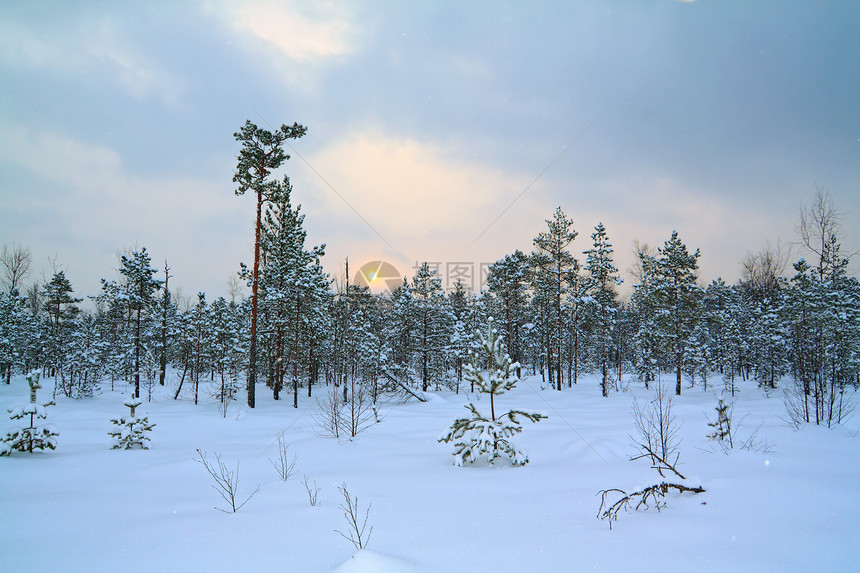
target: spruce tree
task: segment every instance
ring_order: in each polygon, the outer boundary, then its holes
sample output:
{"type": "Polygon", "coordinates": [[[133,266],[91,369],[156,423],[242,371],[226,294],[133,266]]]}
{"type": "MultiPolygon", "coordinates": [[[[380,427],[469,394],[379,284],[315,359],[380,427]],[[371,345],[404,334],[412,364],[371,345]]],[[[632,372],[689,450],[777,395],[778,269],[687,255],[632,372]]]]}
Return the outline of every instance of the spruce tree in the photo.
{"type": "Polygon", "coordinates": [[[513,388],[520,379],[516,372],[520,365],[512,362],[504,348],[503,340],[490,319],[487,336],[480,335],[481,350],[472,355],[471,363],[466,366],[466,379],[474,384],[478,392],[490,395],[490,416],[483,415],[471,401],[466,407],[470,413],[470,417],[455,420],[447,433],[439,438],[439,442],[454,442],[455,465],[461,466],[465,463],[473,464],[482,459],[491,464],[498,457],[507,457],[515,467],[529,463],[526,453],[511,442],[510,438],[522,432],[521,419],[537,422],[547,417],[542,414],[513,409],[497,416],[495,409],[495,397],[513,388]],[[484,371],[483,365],[488,362],[490,370],[484,371]]]}
{"type": "Polygon", "coordinates": [[[51,424],[37,425],[37,419],[47,419],[46,407],[54,404],[53,400],[45,404],[37,404],[37,390],[41,388],[39,381],[41,374],[37,371],[31,371],[26,377],[30,390],[30,400],[28,404],[7,411],[11,414],[10,419],[15,420],[28,420],[29,425],[19,427],[9,432],[0,444],[0,455],[10,455],[12,451],[17,451],[33,453],[34,450],[55,449],[57,444],[56,438],[59,434],[51,424]]]}

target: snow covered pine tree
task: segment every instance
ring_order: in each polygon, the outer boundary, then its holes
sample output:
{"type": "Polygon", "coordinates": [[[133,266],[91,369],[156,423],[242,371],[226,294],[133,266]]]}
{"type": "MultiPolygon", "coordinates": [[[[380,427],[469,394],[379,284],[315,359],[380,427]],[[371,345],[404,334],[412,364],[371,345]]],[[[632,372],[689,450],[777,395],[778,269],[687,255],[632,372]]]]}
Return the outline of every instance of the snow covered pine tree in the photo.
{"type": "Polygon", "coordinates": [[[516,374],[519,364],[512,362],[502,344],[503,339],[493,327],[493,322],[490,318],[487,337],[480,335],[480,358],[473,353],[470,364],[465,365],[465,377],[467,381],[473,382],[479,391],[490,396],[490,416],[486,417],[480,413],[474,404],[470,403],[466,406],[472,417],[455,420],[447,434],[439,438],[439,442],[454,442],[455,465],[461,466],[465,463],[473,464],[483,458],[490,464],[500,455],[509,458],[514,466],[524,465],[529,462],[526,453],[514,445],[509,438],[523,431],[519,419],[524,418],[535,423],[547,416],[537,413],[530,413],[520,410],[511,410],[499,416],[495,414],[494,397],[514,388],[520,378],[516,374]],[[485,372],[480,366],[489,358],[491,369],[485,372]]]}
{"type": "Polygon", "coordinates": [[[53,405],[53,401],[42,405],[36,403],[37,390],[41,387],[39,383],[40,374],[36,370],[25,375],[30,387],[30,403],[8,411],[12,420],[24,419],[29,416],[29,426],[23,426],[7,433],[6,437],[0,442],[0,455],[10,455],[12,451],[19,451],[32,453],[34,449],[43,450],[47,448],[52,450],[56,448],[56,438],[59,434],[55,430],[53,425],[36,426],[35,418],[46,419],[46,406],[53,405]]]}
{"type": "Polygon", "coordinates": [[[147,417],[137,417],[134,410],[141,405],[141,401],[131,398],[124,403],[130,410],[129,416],[110,420],[118,429],[107,433],[115,439],[111,449],[149,449],[149,433],[156,424],[150,424],[147,417]]]}

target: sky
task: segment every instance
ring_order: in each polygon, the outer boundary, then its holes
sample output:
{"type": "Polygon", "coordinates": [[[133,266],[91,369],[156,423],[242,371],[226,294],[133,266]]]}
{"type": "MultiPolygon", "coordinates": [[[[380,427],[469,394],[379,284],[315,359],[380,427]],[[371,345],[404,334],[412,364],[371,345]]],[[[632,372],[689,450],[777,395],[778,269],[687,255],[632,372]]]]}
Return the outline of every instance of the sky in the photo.
{"type": "MultiPolygon", "coordinates": [[[[569,249],[583,261],[595,224],[604,222],[624,276],[633,261],[633,241],[659,246],[676,230],[691,250],[700,249],[701,281],[739,279],[742,258],[770,244],[795,242],[799,208],[824,187],[842,212],[844,251],[860,251],[860,5],[852,1],[661,2],[600,0],[569,2],[277,2],[273,1],[35,2],[11,0],[0,6],[0,245],[25,245],[34,255],[30,281],[50,278],[53,269],[65,270],[78,296],[97,295],[101,278],[116,279],[117,253],[146,247],[156,267],[169,263],[173,284],[187,297],[204,290],[211,298],[227,294],[228,279],[253,258],[254,199],[236,195],[233,178],[239,146],[232,135],[248,120],[268,130],[297,122],[307,127],[307,136],[291,142],[283,171],[293,183],[293,204],[302,204],[309,245],[326,243],[325,267],[334,276],[372,261],[387,261],[408,277],[419,260],[438,264],[446,286],[455,272],[479,287],[481,267],[519,249],[528,252],[558,205],[573,220],[578,236],[569,249]]],[[[792,261],[805,254],[794,245],[792,261]]]]}

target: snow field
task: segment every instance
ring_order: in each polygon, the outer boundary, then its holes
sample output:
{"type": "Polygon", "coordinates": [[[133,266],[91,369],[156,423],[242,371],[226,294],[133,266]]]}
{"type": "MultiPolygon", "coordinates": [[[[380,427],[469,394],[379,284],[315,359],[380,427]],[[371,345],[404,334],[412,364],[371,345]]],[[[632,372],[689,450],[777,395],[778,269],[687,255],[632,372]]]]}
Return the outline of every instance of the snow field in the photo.
{"type": "MultiPolygon", "coordinates": [[[[752,384],[742,386],[734,410],[738,436],[744,438],[760,424],[759,437],[770,444],[772,452],[734,450],[725,455],[707,436],[719,389],[687,389],[672,401],[680,427],[681,469],[690,485],[704,485],[704,494],[668,494],[666,509],[622,514],[612,528],[596,518],[600,489],[616,487],[629,492],[662,480],[645,459],[631,463],[632,399],[646,404],[651,393],[635,381],[625,391],[602,399],[597,377],[590,376],[562,392],[541,388],[540,380],[531,377],[497,399],[497,409],[522,408],[550,416],[537,424],[526,423],[514,442],[528,452],[530,463],[524,467],[454,467],[451,445],[436,443],[470,398],[481,409],[489,406],[487,397],[432,393],[428,402],[386,403],[380,409],[383,420],[349,442],[318,437],[312,413],[316,406],[302,394],[298,411],[287,397],[277,404],[261,384],[254,411],[234,403],[223,419],[214,403],[173,402],[169,387],[136,410],[155,424],[150,450],[110,451],[110,419],[123,415],[130,387],[78,401],[59,396],[46,417],[60,432],[56,451],[0,459],[0,569],[7,571],[416,571],[846,571],[857,567],[860,502],[860,440],[857,420],[830,430],[809,425],[796,432],[785,424],[781,394],[766,397],[752,384]],[[235,515],[214,510],[224,505],[196,457],[195,448],[220,455],[231,470],[239,462],[241,500],[260,483],[260,491],[235,515]],[[374,528],[367,550],[359,552],[333,530],[347,527],[340,510],[342,482],[359,501],[361,513],[371,503],[369,524],[374,528]],[[299,473],[282,483],[268,460],[276,456],[276,435],[283,431],[299,473]],[[317,480],[320,504],[310,507],[301,476],[317,480]]],[[[28,401],[24,377],[14,377],[11,386],[0,385],[2,412],[28,401]]],[[[53,382],[44,379],[40,398],[47,399],[53,382]]],[[[14,425],[3,415],[0,432],[14,425]]]]}

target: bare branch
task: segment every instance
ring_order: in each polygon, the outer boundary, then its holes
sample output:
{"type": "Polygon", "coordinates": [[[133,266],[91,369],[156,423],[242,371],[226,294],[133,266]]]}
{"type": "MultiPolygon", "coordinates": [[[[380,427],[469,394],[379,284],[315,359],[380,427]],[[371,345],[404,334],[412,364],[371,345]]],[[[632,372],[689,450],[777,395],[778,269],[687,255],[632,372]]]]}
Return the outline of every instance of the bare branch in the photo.
{"type": "Polygon", "coordinates": [[[29,274],[32,258],[31,252],[29,248],[13,243],[10,247],[4,244],[0,253],[0,273],[7,289],[10,290],[19,289],[23,281],[29,274]]]}
{"type": "Polygon", "coordinates": [[[601,490],[596,494],[601,496],[601,502],[597,516],[600,520],[607,520],[612,528],[612,522],[617,520],[619,511],[630,512],[631,506],[634,512],[640,509],[646,511],[653,506],[659,511],[666,506],[665,497],[670,489],[674,489],[681,493],[687,492],[696,494],[706,492],[701,486],[690,487],[682,484],[670,483],[666,481],[643,488],[638,491],[628,494],[622,490],[615,488],[601,490]],[[621,494],[619,498],[609,505],[607,496],[613,493],[621,494]]]}
{"type": "Polygon", "coordinates": [[[198,459],[195,460],[203,466],[214,482],[211,486],[229,505],[230,510],[223,509],[216,506],[215,509],[226,513],[235,513],[249,501],[260,489],[259,484],[256,488],[244,501],[238,504],[239,466],[238,460],[235,471],[229,470],[226,465],[221,460],[220,454],[214,453],[215,462],[211,463],[206,457],[208,454],[197,449],[198,459]]]}
{"type": "Polygon", "coordinates": [[[291,459],[288,455],[288,451],[289,445],[285,442],[283,432],[277,435],[278,449],[278,456],[276,460],[269,458],[270,462],[283,482],[286,481],[298,471],[295,468],[297,461],[297,455],[293,455],[291,459]]]}
{"type": "Polygon", "coordinates": [[[320,489],[317,485],[316,479],[314,479],[313,486],[311,486],[308,476],[304,474],[302,482],[306,490],[308,496],[309,502],[311,506],[316,506],[318,502],[318,496],[320,489]]]}
{"type": "Polygon", "coordinates": [[[367,523],[369,516],[369,512],[372,504],[367,507],[363,520],[360,519],[360,514],[358,502],[358,497],[351,498],[347,488],[347,484],[343,483],[338,489],[344,497],[345,502],[338,507],[344,512],[344,516],[347,521],[347,534],[335,529],[335,531],[354,545],[356,549],[361,550],[367,546],[373,530],[372,526],[367,531],[367,523]]]}

